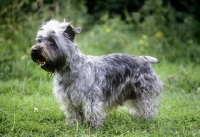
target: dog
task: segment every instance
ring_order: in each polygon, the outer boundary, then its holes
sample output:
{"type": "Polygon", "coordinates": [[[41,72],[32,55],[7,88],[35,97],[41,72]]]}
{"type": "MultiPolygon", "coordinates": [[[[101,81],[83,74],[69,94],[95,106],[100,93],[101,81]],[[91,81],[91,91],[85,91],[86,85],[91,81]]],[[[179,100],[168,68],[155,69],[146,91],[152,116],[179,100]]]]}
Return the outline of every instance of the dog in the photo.
{"type": "Polygon", "coordinates": [[[151,66],[151,64],[159,63],[158,59],[148,56],[137,56],[126,54],[121,54],[117,53],[99,56],[91,56],[83,54],[78,48],[75,42],[75,36],[81,32],[81,27],[76,28],[67,22],[61,22],[54,20],[50,20],[50,21],[41,25],[36,38],[37,43],[31,47],[31,57],[34,62],[38,64],[41,68],[50,73],[54,76],[53,84],[54,86],[53,91],[57,99],[61,103],[61,108],[65,113],[68,125],[72,125],[77,121],[89,124],[93,127],[101,127],[108,111],[115,107],[124,105],[128,107],[131,115],[138,117],[149,118],[153,118],[156,116],[159,106],[159,100],[162,89],[162,82],[161,82],[151,66]]]}

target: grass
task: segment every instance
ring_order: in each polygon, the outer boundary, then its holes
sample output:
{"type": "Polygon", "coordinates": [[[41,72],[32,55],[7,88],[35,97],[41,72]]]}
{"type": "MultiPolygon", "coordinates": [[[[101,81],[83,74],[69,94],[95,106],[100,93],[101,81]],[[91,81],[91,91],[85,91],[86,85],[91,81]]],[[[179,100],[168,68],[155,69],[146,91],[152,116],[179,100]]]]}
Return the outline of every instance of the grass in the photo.
{"type": "MultiPolygon", "coordinates": [[[[104,125],[101,129],[94,129],[82,124],[78,123],[71,127],[65,125],[65,116],[59,108],[59,105],[52,94],[52,83],[51,76],[46,77],[44,72],[32,78],[16,79],[0,83],[1,90],[0,95],[0,119],[1,123],[0,130],[0,136],[74,136],[80,137],[91,136],[136,136],[140,137],[147,136],[181,136],[200,136],[200,93],[196,92],[191,92],[187,93],[174,85],[168,83],[167,75],[174,75],[176,71],[177,67],[169,63],[163,63],[154,67],[158,74],[159,73],[162,80],[167,84],[162,96],[160,111],[157,118],[153,120],[147,120],[137,119],[132,117],[120,107],[110,112],[105,120],[104,125]],[[163,71],[168,65],[171,68],[163,71]]],[[[197,73],[197,68],[186,67],[187,73],[197,73]]],[[[182,70],[182,66],[178,66],[178,70],[182,70]]]]}

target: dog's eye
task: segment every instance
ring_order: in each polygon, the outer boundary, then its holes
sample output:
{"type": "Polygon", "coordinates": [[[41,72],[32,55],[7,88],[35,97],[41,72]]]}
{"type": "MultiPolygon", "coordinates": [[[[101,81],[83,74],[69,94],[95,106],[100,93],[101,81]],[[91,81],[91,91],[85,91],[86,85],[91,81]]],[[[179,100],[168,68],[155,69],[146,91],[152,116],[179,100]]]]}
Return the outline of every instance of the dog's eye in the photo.
{"type": "Polygon", "coordinates": [[[43,42],[39,39],[39,40],[36,41],[39,43],[43,42]]]}
{"type": "Polygon", "coordinates": [[[49,38],[49,44],[53,46],[57,44],[56,43],[53,38],[49,38]]]}

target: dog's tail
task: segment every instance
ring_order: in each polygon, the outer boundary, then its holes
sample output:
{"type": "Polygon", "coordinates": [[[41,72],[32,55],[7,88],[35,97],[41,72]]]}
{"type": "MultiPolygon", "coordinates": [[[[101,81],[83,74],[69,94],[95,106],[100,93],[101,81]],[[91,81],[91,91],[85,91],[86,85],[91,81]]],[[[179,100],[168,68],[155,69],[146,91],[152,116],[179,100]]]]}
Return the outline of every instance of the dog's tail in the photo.
{"type": "Polygon", "coordinates": [[[149,56],[141,56],[150,63],[155,64],[160,63],[160,61],[156,58],[149,56]]]}

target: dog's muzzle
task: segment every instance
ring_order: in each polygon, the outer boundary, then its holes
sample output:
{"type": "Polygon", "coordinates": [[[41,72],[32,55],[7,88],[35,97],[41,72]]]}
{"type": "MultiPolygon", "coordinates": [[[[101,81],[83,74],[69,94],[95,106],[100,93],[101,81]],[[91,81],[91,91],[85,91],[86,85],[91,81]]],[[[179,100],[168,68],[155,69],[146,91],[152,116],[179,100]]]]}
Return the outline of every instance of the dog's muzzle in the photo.
{"type": "Polygon", "coordinates": [[[38,64],[40,66],[44,66],[46,63],[45,59],[42,55],[42,50],[34,46],[31,48],[31,56],[32,60],[38,64]]]}

